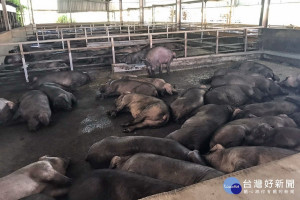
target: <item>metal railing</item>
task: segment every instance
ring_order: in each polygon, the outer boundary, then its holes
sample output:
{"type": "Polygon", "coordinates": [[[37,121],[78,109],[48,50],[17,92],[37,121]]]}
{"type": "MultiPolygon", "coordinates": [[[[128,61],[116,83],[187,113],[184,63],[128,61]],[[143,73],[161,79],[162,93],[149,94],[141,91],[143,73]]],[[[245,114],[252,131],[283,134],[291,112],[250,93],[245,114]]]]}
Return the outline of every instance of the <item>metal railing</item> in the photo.
{"type": "MultiPolygon", "coordinates": [[[[259,30],[263,27],[245,27],[243,28],[209,29],[203,30],[175,31],[161,32],[157,33],[153,32],[141,33],[131,33],[119,35],[112,35],[108,34],[104,36],[94,36],[86,37],[87,33],[85,30],[85,38],[64,38],[62,33],[60,39],[21,42],[0,44],[0,46],[18,46],[21,53],[13,53],[2,55],[0,56],[13,55],[21,55],[22,61],[22,66],[26,81],[29,82],[28,68],[28,64],[43,63],[57,61],[62,61],[60,60],[45,60],[30,62],[26,62],[26,55],[43,54],[47,53],[64,52],[68,53],[70,71],[73,71],[75,67],[74,64],[74,59],[83,59],[94,58],[92,57],[74,58],[73,54],[78,51],[110,49],[112,60],[112,67],[117,63],[117,52],[115,48],[130,46],[149,45],[151,49],[152,46],[158,44],[171,43],[182,44],[183,50],[178,52],[178,58],[183,58],[200,56],[205,55],[220,54],[236,52],[244,52],[258,50],[259,30]],[[23,50],[23,45],[32,45],[34,44],[41,45],[45,43],[49,43],[54,44],[61,43],[61,48],[48,50],[31,51],[27,52],[23,50]],[[79,41],[85,43],[85,46],[81,47],[72,47],[71,43],[79,41]]],[[[10,65],[3,65],[2,68],[6,66],[12,66],[10,65]]]]}
{"type": "Polygon", "coordinates": [[[179,30],[194,30],[213,29],[234,28],[245,27],[245,25],[239,24],[231,24],[233,25],[225,24],[216,24],[186,23],[181,23],[180,26],[175,23],[166,23],[144,24],[135,23],[123,24],[117,24],[95,23],[85,24],[73,23],[75,24],[58,25],[60,24],[40,25],[36,25],[36,28],[30,27],[29,29],[25,27],[26,35],[27,38],[34,38],[38,41],[40,40],[61,38],[62,36],[73,38],[80,37],[84,37],[108,35],[115,35],[124,34],[137,33],[164,32],[179,30]]]}

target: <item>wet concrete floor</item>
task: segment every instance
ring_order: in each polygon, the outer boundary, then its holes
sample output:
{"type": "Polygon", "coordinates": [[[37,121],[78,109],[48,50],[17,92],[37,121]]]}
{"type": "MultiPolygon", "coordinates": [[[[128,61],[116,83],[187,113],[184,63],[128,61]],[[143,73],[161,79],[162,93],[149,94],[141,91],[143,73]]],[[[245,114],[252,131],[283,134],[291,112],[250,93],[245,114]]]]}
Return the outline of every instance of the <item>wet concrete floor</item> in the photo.
{"type": "MultiPolygon", "coordinates": [[[[12,172],[28,164],[36,161],[41,156],[45,155],[69,157],[73,160],[66,175],[75,178],[90,170],[88,163],[84,161],[87,151],[92,144],[108,136],[115,135],[115,136],[136,135],[146,135],[158,137],[163,137],[181,126],[171,121],[163,127],[152,129],[150,128],[138,130],[132,133],[128,134],[123,133],[120,124],[130,120],[132,116],[128,113],[122,113],[115,119],[111,119],[106,115],[106,111],[114,108],[114,98],[99,100],[95,99],[97,89],[101,83],[105,83],[109,74],[100,74],[97,72],[100,77],[90,84],[77,89],[74,94],[78,99],[78,105],[70,112],[58,112],[52,113],[52,120],[50,126],[41,128],[35,132],[29,132],[25,123],[0,128],[0,177],[12,172]]],[[[202,77],[213,72],[214,68],[206,68],[194,70],[174,72],[169,75],[164,74],[160,77],[176,85],[179,90],[198,85],[198,80],[202,77]]],[[[4,88],[0,88],[1,97],[15,101],[26,91],[26,85],[23,83],[18,85],[8,86],[4,88]]],[[[171,102],[177,97],[176,96],[167,96],[163,98],[167,103],[171,102]]]]}
{"type": "MultiPolygon", "coordinates": [[[[106,115],[106,111],[114,108],[114,98],[99,100],[95,99],[97,89],[101,83],[104,83],[108,80],[109,72],[93,72],[93,76],[97,78],[90,84],[77,89],[74,94],[78,99],[78,105],[70,112],[59,112],[53,113],[51,124],[47,127],[43,127],[36,132],[29,132],[25,123],[4,127],[0,127],[0,177],[8,174],[26,165],[36,161],[43,155],[70,157],[72,161],[66,175],[72,178],[76,178],[92,170],[84,159],[90,146],[94,143],[108,136],[145,135],[159,137],[164,137],[181,126],[171,121],[163,127],[141,129],[129,134],[123,134],[121,124],[131,119],[130,113],[122,113],[115,119],[111,119],[106,115]]],[[[173,72],[169,75],[165,74],[159,77],[175,85],[179,91],[190,87],[199,85],[199,79],[212,75],[216,67],[210,67],[191,70],[173,72]]],[[[15,101],[26,91],[26,87],[24,83],[4,87],[0,87],[0,97],[6,98],[15,101]]],[[[168,104],[174,100],[177,96],[167,96],[163,98],[168,104]]],[[[263,62],[269,66],[275,66],[274,72],[277,68],[283,66],[267,62],[263,62]]],[[[299,68],[291,68],[290,73],[300,73],[299,68]]],[[[290,72],[280,73],[281,78],[285,76],[290,72]]],[[[230,65],[227,64],[220,67],[226,67],[230,65]]]]}

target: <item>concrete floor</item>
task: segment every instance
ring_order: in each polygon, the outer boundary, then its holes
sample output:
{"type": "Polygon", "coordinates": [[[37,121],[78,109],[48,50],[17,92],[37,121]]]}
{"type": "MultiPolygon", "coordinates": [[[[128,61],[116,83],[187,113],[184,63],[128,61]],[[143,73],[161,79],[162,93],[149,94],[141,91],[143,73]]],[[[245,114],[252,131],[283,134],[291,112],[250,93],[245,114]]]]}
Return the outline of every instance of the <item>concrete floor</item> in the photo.
{"type": "MultiPolygon", "coordinates": [[[[110,135],[122,136],[127,135],[146,135],[159,137],[163,137],[180,127],[180,125],[170,121],[166,126],[156,129],[142,129],[130,134],[123,134],[121,124],[131,119],[130,113],[123,113],[115,119],[107,118],[106,111],[114,108],[114,98],[99,100],[95,99],[97,88],[108,79],[109,73],[98,72],[92,74],[98,78],[88,85],[78,88],[74,95],[78,98],[78,105],[70,112],[58,112],[52,114],[52,121],[49,127],[43,127],[36,132],[28,132],[26,124],[21,124],[5,127],[1,127],[0,132],[0,177],[1,177],[17,169],[37,160],[41,156],[46,155],[71,157],[72,163],[68,171],[68,176],[75,178],[90,170],[89,166],[84,160],[89,147],[94,143],[110,135]]],[[[197,85],[200,78],[213,73],[214,68],[209,68],[186,71],[174,72],[170,75],[163,74],[162,78],[174,84],[180,90],[197,85]]],[[[26,87],[23,83],[11,86],[1,87],[0,90],[1,97],[15,101],[26,91],[26,87]]],[[[175,95],[163,97],[166,102],[172,102],[176,97],[175,95]]]]}
{"type": "MultiPolygon", "coordinates": [[[[154,129],[142,129],[130,134],[123,134],[120,124],[131,119],[130,114],[125,113],[114,119],[107,118],[105,112],[115,107],[113,99],[95,100],[96,91],[100,84],[105,82],[108,78],[109,72],[96,72],[90,73],[97,79],[90,84],[77,89],[75,95],[78,99],[78,105],[70,112],[63,112],[53,113],[52,117],[52,121],[49,127],[44,127],[36,132],[29,132],[25,123],[7,127],[1,127],[0,132],[0,177],[8,174],[30,163],[37,161],[38,158],[44,155],[70,157],[72,161],[66,175],[72,178],[77,178],[82,175],[91,170],[88,164],[84,160],[89,147],[94,143],[110,135],[122,136],[129,135],[146,135],[158,137],[163,137],[180,127],[180,125],[170,121],[166,126],[154,129]]],[[[173,72],[169,75],[164,74],[160,77],[175,85],[180,90],[199,85],[199,79],[209,77],[217,67],[210,67],[184,71],[173,72]]],[[[22,84],[13,85],[0,88],[1,97],[15,101],[25,92],[26,87],[23,81],[22,84]]],[[[293,68],[279,64],[260,61],[270,67],[282,78],[290,74],[300,73],[300,68],[293,68]]],[[[168,103],[172,102],[177,96],[169,96],[162,98],[168,103]]],[[[220,67],[229,67],[228,63],[220,67]]]]}

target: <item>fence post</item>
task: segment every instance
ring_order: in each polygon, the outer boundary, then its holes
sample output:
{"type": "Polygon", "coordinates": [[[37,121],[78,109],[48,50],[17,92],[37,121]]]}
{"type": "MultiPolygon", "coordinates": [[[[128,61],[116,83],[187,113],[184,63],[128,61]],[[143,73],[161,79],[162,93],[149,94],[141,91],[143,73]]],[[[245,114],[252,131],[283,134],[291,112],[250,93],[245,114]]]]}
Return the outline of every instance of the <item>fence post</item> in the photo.
{"type": "Polygon", "coordinates": [[[244,52],[247,52],[248,40],[247,33],[248,35],[248,30],[246,29],[244,29],[244,52]]]}
{"type": "Polygon", "coordinates": [[[169,38],[169,34],[168,31],[169,33],[169,28],[167,23],[167,38],[169,38]]]}
{"type": "Polygon", "coordinates": [[[131,40],[130,35],[130,26],[128,26],[128,34],[129,42],[131,40]]]}
{"type": "Polygon", "coordinates": [[[148,28],[148,35],[150,32],[149,25],[147,26],[148,28]]]}
{"type": "Polygon", "coordinates": [[[61,29],[61,33],[62,45],[63,49],[65,49],[64,44],[63,38],[64,40],[63,35],[63,29],[61,29]]]}
{"type": "Polygon", "coordinates": [[[135,35],[135,23],[133,26],[134,32],[135,35]]]}
{"type": "Polygon", "coordinates": [[[45,27],[43,30],[42,28],[42,34],[43,40],[45,40],[44,31],[45,27]]]}
{"type": "Polygon", "coordinates": [[[74,28],[75,38],[77,38],[77,29],[75,25],[74,28]]]}
{"type": "Polygon", "coordinates": [[[28,75],[27,67],[28,67],[26,63],[24,54],[23,49],[23,48],[22,44],[19,44],[20,51],[22,60],[23,68],[25,77],[27,84],[29,82],[28,75]]]}
{"type": "Polygon", "coordinates": [[[149,34],[148,38],[149,37],[150,48],[152,48],[153,43],[152,42],[152,34],[149,34]]]}
{"type": "Polygon", "coordinates": [[[56,29],[57,33],[57,38],[59,39],[60,38],[59,34],[59,30],[57,25],[56,29]]]}
{"type": "Polygon", "coordinates": [[[219,49],[218,45],[219,47],[219,32],[217,29],[216,34],[216,51],[215,49],[216,53],[217,55],[219,50],[219,49]]]}
{"type": "Polygon", "coordinates": [[[106,31],[108,42],[110,41],[109,38],[109,34],[110,36],[109,31],[108,26],[107,28],[106,26],[106,31]]]}
{"type": "Polygon", "coordinates": [[[115,51],[114,43],[114,39],[112,36],[111,41],[112,50],[113,62],[112,69],[112,73],[114,73],[114,65],[116,64],[115,51]]]}
{"type": "Polygon", "coordinates": [[[86,45],[86,47],[88,43],[87,34],[86,28],[85,26],[84,31],[85,35],[86,45]]]}
{"type": "Polygon", "coordinates": [[[185,43],[185,57],[187,57],[187,33],[186,31],[184,35],[185,43]]]}
{"type": "Polygon", "coordinates": [[[90,31],[91,37],[93,35],[92,26],[90,23],[90,31]]]}
{"type": "Polygon", "coordinates": [[[39,38],[37,28],[36,31],[36,38],[38,46],[40,46],[39,43],[39,38]]]}
{"type": "Polygon", "coordinates": [[[69,55],[69,59],[71,71],[73,71],[73,64],[72,55],[71,51],[70,40],[67,40],[68,51],[69,55]]]}

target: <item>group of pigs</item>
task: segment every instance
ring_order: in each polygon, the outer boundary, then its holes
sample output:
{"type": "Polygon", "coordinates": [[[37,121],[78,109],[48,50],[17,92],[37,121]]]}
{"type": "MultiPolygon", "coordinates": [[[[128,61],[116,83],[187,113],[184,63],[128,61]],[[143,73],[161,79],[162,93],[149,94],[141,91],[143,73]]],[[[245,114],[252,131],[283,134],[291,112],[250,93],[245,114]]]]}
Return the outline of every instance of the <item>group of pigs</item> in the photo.
{"type": "MultiPolygon", "coordinates": [[[[68,193],[69,200],[93,200],[97,199],[126,200],[138,199],[150,195],[183,187],[229,173],[282,158],[297,153],[300,149],[300,99],[298,95],[287,96],[287,91],[298,92],[300,81],[300,76],[290,76],[281,82],[271,69],[261,64],[253,62],[243,62],[232,68],[217,70],[210,79],[201,81],[210,84],[192,87],[185,90],[169,105],[159,98],[167,94],[172,95],[177,93],[176,89],[170,84],[161,79],[155,78],[143,78],[128,76],[118,79],[109,81],[100,87],[98,98],[107,98],[118,96],[115,102],[116,108],[106,113],[115,118],[119,112],[126,109],[131,113],[133,120],[123,124],[123,132],[129,132],[146,127],[159,127],[165,125],[170,119],[182,124],[181,128],[169,134],[164,138],[160,138],[148,136],[129,136],[121,137],[113,136],[107,137],[92,145],[87,153],[86,160],[96,170],[71,184],[70,179],[64,175],[69,161],[56,157],[43,157],[37,162],[27,166],[5,177],[0,179],[0,185],[5,186],[3,192],[7,195],[5,199],[15,199],[8,195],[15,195],[19,198],[42,192],[51,196],[57,196],[68,193]],[[11,186],[10,181],[23,174],[21,181],[40,186],[33,189],[26,187],[26,191],[22,192],[19,187],[11,186]]],[[[84,83],[77,79],[76,83],[84,83]]]]}
{"type": "Polygon", "coordinates": [[[73,90],[74,88],[88,83],[90,79],[88,75],[80,72],[55,72],[39,78],[35,77],[33,81],[32,89],[24,93],[16,104],[11,101],[1,98],[0,101],[0,124],[14,124],[20,122],[27,122],[28,127],[30,131],[36,131],[41,125],[48,126],[51,119],[52,110],[71,110],[73,106],[77,101],[76,97],[69,91],[73,90]]]}
{"type": "Polygon", "coordinates": [[[287,87],[293,87],[297,89],[297,78],[289,77],[281,82],[271,69],[261,64],[253,62],[245,62],[229,69],[219,69],[210,80],[210,86],[202,86],[189,88],[182,92],[169,106],[158,97],[167,93],[171,95],[177,92],[172,86],[161,79],[156,79],[129,77],[109,81],[101,87],[99,96],[104,98],[120,95],[115,102],[117,108],[108,112],[109,115],[114,117],[122,110],[127,108],[133,117],[133,121],[123,124],[125,132],[130,132],[142,127],[158,127],[166,124],[168,120],[173,119],[178,122],[184,122],[181,128],[171,133],[164,138],[145,136],[107,137],[91,146],[86,159],[96,170],[73,185],[69,193],[70,199],[100,199],[104,198],[113,199],[137,199],[148,195],[189,185],[236,171],[282,158],[299,152],[300,136],[300,131],[296,122],[299,115],[300,98],[296,96],[288,96],[283,100],[273,100],[277,96],[282,97],[287,94],[287,87]]]}
{"type": "Polygon", "coordinates": [[[169,106],[157,97],[166,93],[171,95],[177,92],[174,88],[160,79],[139,78],[127,77],[107,82],[100,90],[100,97],[107,97],[120,95],[115,102],[117,108],[107,113],[114,117],[122,110],[127,107],[134,120],[121,125],[125,127],[124,132],[130,132],[142,127],[160,127],[172,119],[178,122],[183,122],[181,128],[171,133],[164,138],[158,138],[146,136],[107,137],[91,146],[86,159],[96,171],[74,184],[69,194],[71,199],[83,199],[88,196],[92,199],[101,199],[103,195],[113,199],[133,199],[154,193],[189,185],[228,173],[276,160],[297,153],[300,149],[300,129],[298,129],[300,107],[300,97],[296,95],[286,96],[291,88],[296,93],[300,79],[296,76],[291,76],[281,82],[271,69],[261,64],[253,62],[242,62],[231,68],[217,70],[209,80],[209,86],[200,85],[186,89],[169,106]],[[111,192],[97,193],[102,187],[111,192]],[[133,187],[139,191],[138,195],[131,191],[133,187]],[[111,183],[101,182],[110,178],[111,183]],[[97,185],[91,186],[92,181],[97,181],[97,185]],[[116,184],[123,191],[116,190],[116,184]],[[147,185],[147,193],[142,185],[147,185]],[[102,168],[119,169],[115,171],[102,168]],[[129,184],[126,180],[135,180],[129,184]],[[139,179],[137,175],[145,177],[139,179]],[[156,189],[158,184],[160,189],[156,189]]]}
{"type": "MultiPolygon", "coordinates": [[[[137,64],[146,64],[149,75],[153,76],[156,71],[162,72],[162,65],[165,64],[168,72],[170,72],[170,65],[172,61],[176,56],[175,52],[171,51],[171,49],[177,49],[182,50],[182,45],[171,43],[161,44],[158,46],[152,48],[148,45],[149,46],[141,46],[127,47],[119,49],[116,49],[116,59],[118,63],[137,64]]],[[[34,64],[29,64],[29,69],[39,70],[40,69],[54,69],[58,71],[62,71],[68,69],[69,59],[69,54],[64,52],[48,53],[44,53],[26,54],[25,57],[27,62],[49,60],[56,60],[53,62],[46,62],[34,64]]],[[[100,52],[91,50],[83,52],[72,52],[73,60],[74,63],[87,64],[112,64],[111,50],[105,50],[105,49],[100,52]],[[84,58],[86,59],[79,59],[84,58]]],[[[52,43],[54,44],[41,44],[38,46],[24,45],[23,48],[24,52],[40,51],[45,50],[50,50],[60,48],[60,44],[52,43]]],[[[16,48],[9,51],[9,53],[13,55],[7,55],[4,60],[4,64],[21,64],[22,61],[19,48],[16,48]]],[[[6,69],[11,69],[11,67],[6,67],[6,69]]],[[[72,44],[76,46],[81,44],[72,44]]]]}
{"type": "Polygon", "coordinates": [[[128,53],[125,55],[121,55],[117,57],[117,61],[121,63],[134,64],[142,64],[142,63],[146,64],[149,76],[154,76],[156,71],[158,70],[160,74],[162,73],[162,69],[163,65],[166,65],[166,69],[169,74],[170,70],[170,65],[174,58],[176,58],[176,53],[171,50],[174,49],[181,49],[183,48],[179,44],[175,44],[169,43],[150,48],[149,46],[141,47],[131,47],[122,49],[117,52],[122,53],[128,53]]]}

